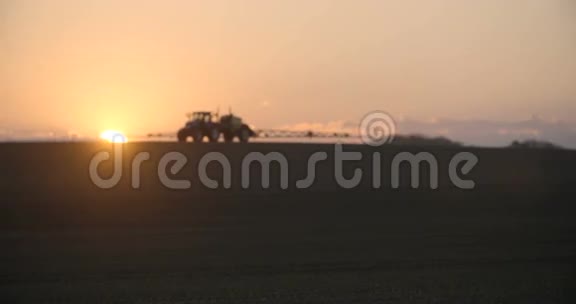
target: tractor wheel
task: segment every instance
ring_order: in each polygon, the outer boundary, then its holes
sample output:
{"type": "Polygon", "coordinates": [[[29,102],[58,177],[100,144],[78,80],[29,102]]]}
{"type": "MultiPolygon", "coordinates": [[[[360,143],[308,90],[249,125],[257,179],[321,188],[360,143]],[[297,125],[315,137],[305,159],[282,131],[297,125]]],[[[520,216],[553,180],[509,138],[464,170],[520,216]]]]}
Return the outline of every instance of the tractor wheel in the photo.
{"type": "Polygon", "coordinates": [[[232,133],[228,132],[224,132],[223,135],[224,137],[224,141],[228,143],[232,142],[234,138],[234,135],[232,133]]]}
{"type": "Polygon", "coordinates": [[[187,135],[182,132],[180,132],[177,134],[178,142],[186,142],[187,140],[187,135]]]}
{"type": "Polygon", "coordinates": [[[192,134],[192,138],[194,142],[198,143],[202,143],[203,136],[201,131],[197,129],[196,129],[191,132],[192,134]]]}
{"type": "Polygon", "coordinates": [[[240,142],[244,143],[248,142],[250,135],[250,131],[248,129],[244,128],[243,128],[239,131],[239,135],[238,135],[240,142]]]}
{"type": "Polygon", "coordinates": [[[212,142],[217,142],[220,136],[220,133],[218,129],[214,128],[209,131],[209,141],[212,142]]]}

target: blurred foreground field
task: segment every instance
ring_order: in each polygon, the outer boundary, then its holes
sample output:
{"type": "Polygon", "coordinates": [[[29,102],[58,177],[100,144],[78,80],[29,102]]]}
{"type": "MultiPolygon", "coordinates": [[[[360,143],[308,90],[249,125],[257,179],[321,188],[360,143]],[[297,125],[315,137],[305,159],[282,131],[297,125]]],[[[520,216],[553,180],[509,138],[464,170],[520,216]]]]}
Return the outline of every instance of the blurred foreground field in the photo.
{"type": "MultiPolygon", "coordinates": [[[[230,157],[234,170],[245,153],[279,151],[289,158],[290,184],[306,175],[306,160],[314,151],[327,151],[331,160],[332,145],[263,144],[237,145],[179,145],[164,143],[127,144],[125,158],[139,151],[149,151],[152,155],[150,163],[143,165],[142,189],[129,188],[129,174],[112,190],[103,190],[93,186],[88,175],[88,163],[94,152],[110,147],[95,143],[49,144],[0,144],[2,207],[0,214],[0,298],[6,303],[413,303],[572,303],[574,299],[576,248],[576,207],[572,201],[576,154],[571,151],[468,149],[478,155],[480,162],[470,175],[477,183],[476,189],[465,191],[450,186],[445,172],[440,174],[440,189],[372,189],[367,179],[356,189],[345,190],[335,185],[332,163],[319,164],[315,186],[305,190],[291,188],[284,192],[274,180],[271,189],[240,189],[236,182],[229,190],[204,189],[193,180],[193,189],[179,191],[165,189],[154,174],[158,158],[168,151],[177,150],[189,156],[191,160],[182,177],[192,178],[194,161],[209,151],[221,151],[230,157]]],[[[431,151],[439,159],[440,171],[458,150],[436,148],[431,151]]],[[[350,145],[344,149],[370,155],[375,148],[350,145]]],[[[345,166],[345,175],[355,168],[369,169],[369,163],[350,163],[345,166]]],[[[388,158],[406,148],[395,147],[379,150],[388,158]]],[[[426,151],[424,147],[409,147],[408,151],[426,151]]],[[[254,182],[259,183],[259,170],[254,170],[254,182]]],[[[218,177],[218,168],[210,168],[210,173],[218,177]]]]}

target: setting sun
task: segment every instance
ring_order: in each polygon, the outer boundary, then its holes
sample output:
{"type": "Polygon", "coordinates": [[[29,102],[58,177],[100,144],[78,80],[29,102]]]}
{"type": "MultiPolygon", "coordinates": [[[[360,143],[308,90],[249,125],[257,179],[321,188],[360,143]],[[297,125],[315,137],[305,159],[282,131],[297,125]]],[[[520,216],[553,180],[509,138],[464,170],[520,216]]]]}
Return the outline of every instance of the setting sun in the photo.
{"type": "Polygon", "coordinates": [[[106,130],[101,133],[100,136],[101,139],[112,143],[125,143],[128,141],[127,138],[122,132],[114,130],[106,130]]]}

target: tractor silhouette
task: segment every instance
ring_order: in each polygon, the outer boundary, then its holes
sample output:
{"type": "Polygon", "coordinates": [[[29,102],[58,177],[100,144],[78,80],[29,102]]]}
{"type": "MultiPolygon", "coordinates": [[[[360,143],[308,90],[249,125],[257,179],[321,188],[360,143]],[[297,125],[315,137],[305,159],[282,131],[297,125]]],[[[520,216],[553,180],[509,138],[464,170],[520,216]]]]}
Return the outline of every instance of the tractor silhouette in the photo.
{"type": "Polygon", "coordinates": [[[217,142],[222,134],[225,142],[232,142],[236,136],[243,143],[248,142],[249,138],[256,136],[256,133],[247,125],[243,123],[241,118],[232,114],[224,115],[218,119],[218,113],[202,111],[188,114],[188,120],[183,128],[178,131],[177,136],[179,142],[186,142],[190,139],[194,142],[199,143],[203,142],[204,138],[207,138],[209,142],[217,142]]]}

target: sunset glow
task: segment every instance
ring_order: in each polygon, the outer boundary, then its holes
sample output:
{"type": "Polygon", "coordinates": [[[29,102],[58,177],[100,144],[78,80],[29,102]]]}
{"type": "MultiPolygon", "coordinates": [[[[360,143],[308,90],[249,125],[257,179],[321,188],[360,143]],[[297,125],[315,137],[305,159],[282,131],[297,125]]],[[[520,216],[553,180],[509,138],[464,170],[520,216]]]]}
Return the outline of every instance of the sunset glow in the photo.
{"type": "Polygon", "coordinates": [[[571,0],[399,1],[233,1],[144,1],[0,0],[0,130],[10,130],[15,137],[25,137],[29,130],[39,133],[75,131],[84,134],[98,134],[103,130],[119,126],[134,139],[149,133],[175,132],[183,125],[186,112],[231,109],[248,123],[267,129],[292,129],[304,125],[314,126],[314,132],[329,129],[341,121],[354,128],[366,113],[380,110],[405,119],[398,131],[434,136],[440,134],[462,142],[480,145],[508,145],[512,140],[536,137],[524,129],[537,130],[540,138],[575,147],[576,109],[576,4],[571,0]]]}
{"type": "Polygon", "coordinates": [[[111,143],[125,143],[129,140],[127,138],[122,132],[114,130],[106,130],[101,133],[100,136],[101,139],[107,141],[111,143]]]}

